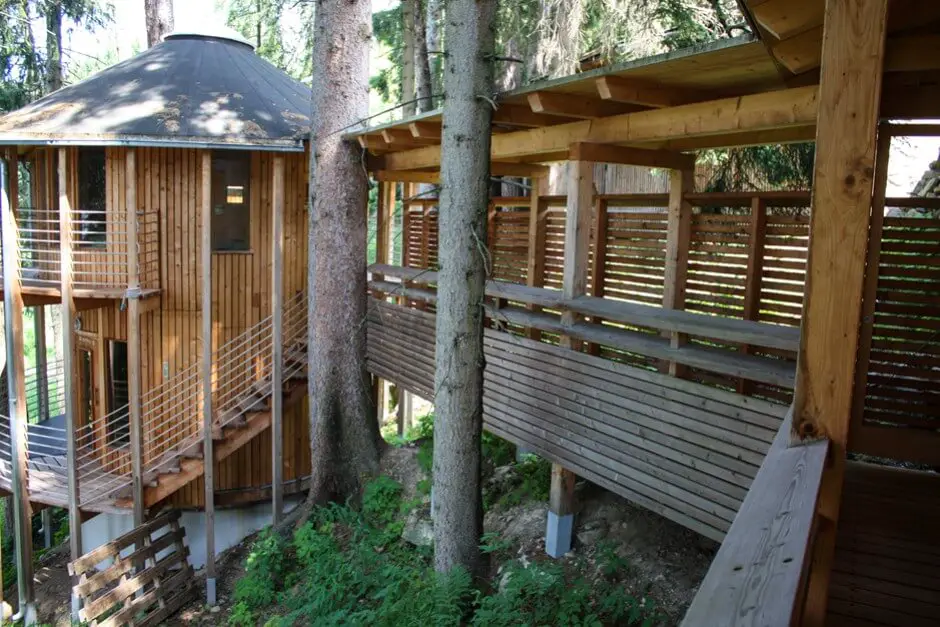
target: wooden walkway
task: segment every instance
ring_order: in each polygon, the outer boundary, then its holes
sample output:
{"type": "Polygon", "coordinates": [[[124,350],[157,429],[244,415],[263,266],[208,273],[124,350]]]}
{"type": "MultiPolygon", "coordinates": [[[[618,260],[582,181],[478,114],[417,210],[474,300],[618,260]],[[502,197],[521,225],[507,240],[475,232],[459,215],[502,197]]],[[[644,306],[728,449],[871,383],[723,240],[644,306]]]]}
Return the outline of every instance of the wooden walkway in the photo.
{"type": "MultiPolygon", "coordinates": [[[[66,460],[65,455],[47,455],[39,456],[31,455],[28,462],[28,489],[30,501],[52,506],[68,508],[68,486],[66,460]]],[[[128,509],[117,505],[117,498],[130,488],[130,477],[112,474],[98,468],[93,468],[82,477],[82,488],[81,509],[96,512],[128,513],[128,509]]],[[[11,492],[11,468],[9,459],[0,459],[0,490],[11,492]]]]}
{"type": "Polygon", "coordinates": [[[859,463],[849,463],[838,530],[835,563],[831,577],[828,624],[833,626],[872,627],[923,627],[940,625],[940,485],[940,474],[914,471],[859,463]]]}

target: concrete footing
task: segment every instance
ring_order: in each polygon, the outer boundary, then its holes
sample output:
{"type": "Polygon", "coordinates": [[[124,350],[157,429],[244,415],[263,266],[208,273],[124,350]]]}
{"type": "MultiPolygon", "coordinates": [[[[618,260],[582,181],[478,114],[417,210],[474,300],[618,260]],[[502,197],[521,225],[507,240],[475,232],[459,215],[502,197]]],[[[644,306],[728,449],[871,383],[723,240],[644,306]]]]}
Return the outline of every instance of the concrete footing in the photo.
{"type": "Polygon", "coordinates": [[[216,578],[207,578],[206,583],[206,602],[209,607],[217,605],[216,582],[216,578]]]}
{"type": "Polygon", "coordinates": [[[545,541],[546,554],[554,558],[560,558],[571,550],[574,514],[560,515],[549,510],[548,514],[545,541]]]}

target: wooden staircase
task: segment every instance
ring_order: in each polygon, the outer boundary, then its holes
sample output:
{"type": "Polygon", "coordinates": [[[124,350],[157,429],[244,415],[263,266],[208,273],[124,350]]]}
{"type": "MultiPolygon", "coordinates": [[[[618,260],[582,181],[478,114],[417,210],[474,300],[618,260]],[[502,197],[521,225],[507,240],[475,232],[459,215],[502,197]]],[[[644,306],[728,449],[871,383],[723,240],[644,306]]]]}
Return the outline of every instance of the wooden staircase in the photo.
{"type": "MultiPolygon", "coordinates": [[[[214,444],[214,461],[218,462],[230,456],[271,426],[272,416],[270,404],[271,379],[265,378],[256,382],[235,402],[233,407],[215,417],[212,432],[214,444]]],[[[157,469],[144,474],[144,496],[145,508],[153,507],[192,481],[202,476],[205,470],[204,445],[201,438],[189,440],[169,451],[153,466],[157,469]]],[[[283,408],[287,408],[303,398],[307,391],[305,371],[306,355],[306,343],[298,341],[284,350],[284,372],[298,373],[284,378],[282,390],[283,408]]],[[[133,508],[133,499],[129,488],[124,488],[114,503],[121,508],[133,508]]]]}

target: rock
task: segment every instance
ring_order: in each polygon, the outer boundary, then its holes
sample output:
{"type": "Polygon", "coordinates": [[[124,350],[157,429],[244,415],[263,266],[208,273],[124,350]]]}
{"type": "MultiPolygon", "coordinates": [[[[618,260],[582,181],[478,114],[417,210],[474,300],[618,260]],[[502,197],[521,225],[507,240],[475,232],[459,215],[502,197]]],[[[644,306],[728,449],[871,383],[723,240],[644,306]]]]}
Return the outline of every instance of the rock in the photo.
{"type": "Polygon", "coordinates": [[[216,614],[220,612],[222,608],[218,605],[213,605],[209,610],[211,614],[216,614]]]}
{"type": "Polygon", "coordinates": [[[424,517],[416,510],[409,513],[402,532],[401,537],[406,541],[417,546],[432,546],[434,537],[433,530],[433,523],[430,518],[424,517]]]}

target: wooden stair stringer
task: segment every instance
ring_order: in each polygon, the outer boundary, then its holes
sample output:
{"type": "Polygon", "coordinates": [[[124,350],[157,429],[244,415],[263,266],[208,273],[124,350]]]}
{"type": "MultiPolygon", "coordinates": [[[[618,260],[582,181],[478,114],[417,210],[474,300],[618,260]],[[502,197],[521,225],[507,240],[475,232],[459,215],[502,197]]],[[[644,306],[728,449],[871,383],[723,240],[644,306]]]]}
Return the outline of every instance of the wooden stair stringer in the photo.
{"type": "MultiPolygon", "coordinates": [[[[265,430],[270,427],[272,418],[270,409],[246,411],[244,423],[237,426],[225,426],[221,428],[221,438],[214,443],[214,461],[219,462],[231,455],[265,430]]],[[[185,456],[181,453],[178,460],[178,470],[174,469],[173,473],[160,473],[156,485],[146,487],[144,493],[145,507],[151,507],[167,498],[190,482],[204,474],[204,458],[199,457],[185,456]]],[[[298,401],[306,394],[307,386],[306,379],[293,379],[285,383],[283,395],[285,409],[298,401]]],[[[132,506],[132,502],[127,498],[127,502],[119,501],[119,505],[127,507],[132,506]]]]}

